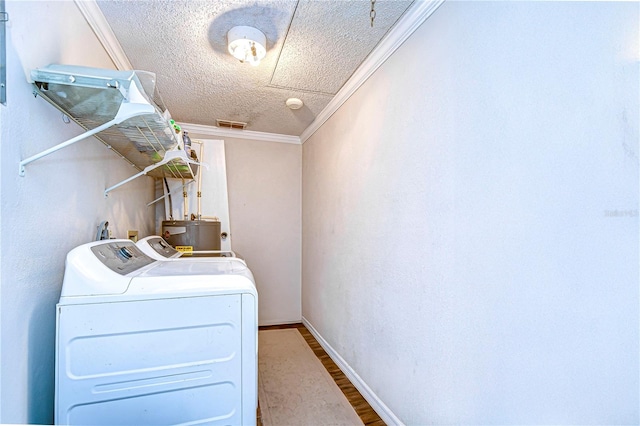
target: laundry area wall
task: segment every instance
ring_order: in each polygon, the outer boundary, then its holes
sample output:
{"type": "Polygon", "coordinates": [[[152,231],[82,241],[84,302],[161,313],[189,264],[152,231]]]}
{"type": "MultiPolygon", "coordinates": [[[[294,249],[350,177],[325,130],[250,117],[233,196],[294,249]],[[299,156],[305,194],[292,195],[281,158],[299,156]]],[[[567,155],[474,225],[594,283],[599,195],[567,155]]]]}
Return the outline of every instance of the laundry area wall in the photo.
{"type": "Polygon", "coordinates": [[[639,424],[639,325],[638,262],[640,38],[638,2],[470,2],[446,1],[303,146],[303,317],[346,363],[353,378],[370,397],[373,393],[390,422],[412,424],[639,424]]]}
{"type": "MultiPolygon", "coordinates": [[[[153,178],[140,177],[104,196],[104,189],[138,172],[94,138],[87,139],[27,165],[25,177],[18,176],[18,161],[82,133],[75,123],[64,124],[62,114],[44,100],[32,96],[32,85],[27,82],[25,71],[52,63],[74,64],[116,69],[74,2],[10,1],[5,4],[10,17],[7,26],[7,53],[8,103],[0,107],[1,162],[1,259],[0,394],[1,402],[0,423],[27,424],[47,424],[53,421],[55,306],[60,294],[66,255],[72,248],[95,239],[96,226],[106,219],[114,237],[126,238],[128,230],[138,230],[140,238],[156,233],[156,207],[146,205],[156,198],[153,178]]],[[[249,262],[260,292],[260,323],[300,322],[300,203],[301,146],[229,139],[225,140],[233,246],[249,262]]]]}
{"type": "Polygon", "coordinates": [[[141,235],[153,232],[154,214],[145,204],[153,198],[153,180],[146,177],[140,178],[104,197],[104,189],[134,174],[132,167],[92,137],[27,165],[25,177],[18,176],[18,161],[82,133],[81,129],[73,123],[65,124],[61,114],[45,100],[32,96],[32,85],[27,82],[23,67],[37,66],[32,61],[41,60],[45,62],[79,63],[89,66],[110,68],[114,66],[73,2],[7,2],[6,7],[10,17],[7,27],[7,105],[0,106],[1,162],[1,257],[2,268],[1,293],[1,334],[2,348],[0,373],[2,413],[0,423],[30,423],[45,424],[53,422],[53,406],[55,306],[60,294],[66,253],[76,246],[94,240],[98,223],[107,219],[114,236],[123,237],[129,229],[138,229],[141,235]]]}
{"type": "MultiPolygon", "coordinates": [[[[225,138],[224,144],[232,249],[246,260],[255,278],[259,296],[259,325],[267,325],[299,322],[301,318],[301,199],[302,145],[235,138],[225,138]]],[[[194,141],[212,138],[206,134],[190,131],[190,135],[194,141]]],[[[203,174],[214,172],[205,168],[203,174]]],[[[204,192],[203,197],[213,196],[204,192]]]]}

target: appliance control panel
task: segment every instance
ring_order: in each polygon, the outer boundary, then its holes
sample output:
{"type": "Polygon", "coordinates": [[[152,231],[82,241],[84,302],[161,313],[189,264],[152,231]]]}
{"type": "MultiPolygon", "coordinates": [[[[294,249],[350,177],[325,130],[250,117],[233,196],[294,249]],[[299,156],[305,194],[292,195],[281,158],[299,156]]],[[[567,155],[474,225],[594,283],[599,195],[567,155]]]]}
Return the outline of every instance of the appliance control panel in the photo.
{"type": "Polygon", "coordinates": [[[113,271],[121,275],[126,275],[154,262],[154,260],[146,255],[132,242],[109,242],[91,247],[92,252],[100,262],[113,271]]]}
{"type": "Polygon", "coordinates": [[[160,255],[166,258],[170,258],[177,257],[176,255],[180,253],[180,252],[176,250],[170,245],[161,237],[156,237],[148,240],[149,245],[160,255]]]}

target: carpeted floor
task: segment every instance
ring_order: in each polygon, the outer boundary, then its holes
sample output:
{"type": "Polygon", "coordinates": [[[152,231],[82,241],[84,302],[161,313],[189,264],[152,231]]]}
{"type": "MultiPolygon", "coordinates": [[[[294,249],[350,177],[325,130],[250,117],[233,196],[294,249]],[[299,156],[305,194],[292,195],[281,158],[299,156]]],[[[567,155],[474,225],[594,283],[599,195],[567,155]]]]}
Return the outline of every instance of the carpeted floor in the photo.
{"type": "Polygon", "coordinates": [[[362,422],[342,392],[300,334],[296,329],[284,329],[280,330],[263,330],[259,332],[259,386],[258,390],[260,403],[261,419],[264,426],[305,425],[362,425],[362,422]]]}

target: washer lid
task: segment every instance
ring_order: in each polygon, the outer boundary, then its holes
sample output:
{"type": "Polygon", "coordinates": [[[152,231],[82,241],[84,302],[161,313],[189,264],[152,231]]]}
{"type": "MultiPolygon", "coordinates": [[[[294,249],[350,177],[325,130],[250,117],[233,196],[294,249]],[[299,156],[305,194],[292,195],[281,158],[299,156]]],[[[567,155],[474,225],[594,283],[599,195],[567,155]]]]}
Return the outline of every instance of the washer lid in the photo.
{"type": "Polygon", "coordinates": [[[246,266],[246,262],[233,251],[211,250],[183,253],[176,250],[160,236],[148,236],[136,242],[136,246],[146,255],[156,260],[173,260],[181,262],[218,262],[230,261],[246,266]]]}
{"type": "Polygon", "coordinates": [[[218,260],[214,262],[198,261],[176,261],[166,260],[164,261],[157,261],[152,267],[142,270],[136,276],[137,278],[164,277],[179,277],[225,275],[235,274],[242,275],[249,269],[241,263],[228,260],[218,260]]]}

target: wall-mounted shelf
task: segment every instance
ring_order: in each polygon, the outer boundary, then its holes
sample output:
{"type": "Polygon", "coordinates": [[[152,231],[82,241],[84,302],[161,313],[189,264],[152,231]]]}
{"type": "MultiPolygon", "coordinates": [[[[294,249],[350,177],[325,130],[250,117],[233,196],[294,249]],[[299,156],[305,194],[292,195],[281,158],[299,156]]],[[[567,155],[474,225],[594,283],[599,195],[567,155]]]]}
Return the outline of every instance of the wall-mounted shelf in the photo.
{"type": "Polygon", "coordinates": [[[174,171],[178,172],[186,178],[193,179],[193,173],[191,173],[191,165],[198,166],[199,163],[187,157],[184,150],[175,150],[173,151],[167,151],[163,159],[157,163],[152,164],[148,166],[140,172],[125,180],[106,189],[104,193],[106,197],[109,192],[124,184],[129,182],[138,177],[145,175],[156,177],[180,177],[174,171]],[[167,176],[168,170],[171,174],[171,176],[167,176]]]}
{"type": "Polygon", "coordinates": [[[44,68],[33,70],[31,74],[35,86],[34,94],[45,99],[87,131],[82,134],[20,162],[19,175],[24,176],[26,165],[58,150],[91,136],[95,137],[135,166],[141,172],[128,179],[107,189],[104,194],[141,175],[172,178],[193,179],[198,163],[187,157],[180,141],[168,119],[168,114],[160,102],[154,101],[158,96],[155,90],[155,74],[143,71],[119,71],[64,65],[50,65],[44,68]]]}

